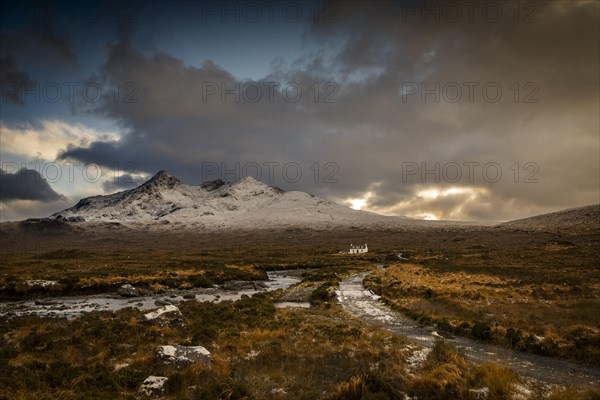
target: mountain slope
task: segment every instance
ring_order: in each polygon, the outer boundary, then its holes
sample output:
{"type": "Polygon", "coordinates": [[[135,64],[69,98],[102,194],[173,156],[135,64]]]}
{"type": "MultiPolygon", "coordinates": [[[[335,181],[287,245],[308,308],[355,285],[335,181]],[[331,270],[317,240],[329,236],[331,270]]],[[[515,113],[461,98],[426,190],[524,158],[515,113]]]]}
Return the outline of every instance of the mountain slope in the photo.
{"type": "Polygon", "coordinates": [[[508,228],[534,230],[551,230],[555,229],[576,230],[600,230],[600,204],[578,207],[540,215],[517,220],[510,221],[499,225],[499,227],[508,228]]]}
{"type": "Polygon", "coordinates": [[[136,188],[104,196],[95,196],[82,199],[74,206],[54,214],[50,218],[70,222],[116,222],[131,226],[152,226],[172,224],[188,228],[261,228],[291,226],[331,227],[341,225],[362,225],[385,224],[414,221],[408,218],[396,217],[387,217],[375,214],[351,209],[306,193],[293,191],[287,192],[275,187],[270,186],[249,177],[232,184],[216,181],[206,182],[201,185],[186,185],[165,171],[160,171],[153,178],[136,188]]]}

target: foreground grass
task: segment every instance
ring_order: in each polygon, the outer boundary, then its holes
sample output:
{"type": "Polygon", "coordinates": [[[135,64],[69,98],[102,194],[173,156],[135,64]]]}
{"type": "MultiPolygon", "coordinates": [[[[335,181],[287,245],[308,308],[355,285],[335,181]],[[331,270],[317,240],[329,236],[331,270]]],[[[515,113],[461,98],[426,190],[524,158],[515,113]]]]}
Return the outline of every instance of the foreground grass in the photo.
{"type": "MultiPolygon", "coordinates": [[[[22,318],[1,321],[2,344],[0,348],[0,398],[21,399],[135,399],[141,382],[149,375],[168,376],[166,398],[171,399],[260,399],[284,397],[298,399],[401,399],[405,394],[423,399],[476,399],[479,388],[487,388],[488,399],[510,399],[520,379],[509,370],[491,365],[474,365],[443,342],[439,342],[421,365],[407,365],[406,361],[414,349],[399,338],[377,328],[364,326],[348,317],[338,306],[327,303],[308,309],[276,309],[269,295],[260,294],[235,302],[211,303],[186,302],[179,306],[188,323],[184,328],[157,327],[144,323],[142,313],[132,308],[113,313],[95,312],[73,320],[60,319],[22,318]],[[183,368],[162,364],[154,358],[155,347],[166,344],[203,345],[211,351],[214,362],[212,366],[193,365],[183,368]]],[[[572,389],[568,397],[587,399],[596,392],[582,392],[572,389]]]]}

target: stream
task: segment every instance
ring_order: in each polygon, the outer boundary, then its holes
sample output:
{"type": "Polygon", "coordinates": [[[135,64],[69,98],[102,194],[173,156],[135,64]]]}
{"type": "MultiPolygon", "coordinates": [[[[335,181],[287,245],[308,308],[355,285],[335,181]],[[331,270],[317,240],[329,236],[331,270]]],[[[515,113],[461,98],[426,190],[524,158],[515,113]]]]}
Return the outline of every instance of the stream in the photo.
{"type": "Polygon", "coordinates": [[[75,318],[87,312],[98,311],[117,311],[127,307],[134,307],[144,311],[153,309],[169,304],[177,304],[183,301],[195,300],[216,302],[230,300],[238,300],[244,295],[250,296],[256,293],[285,289],[302,280],[301,274],[306,270],[283,270],[281,271],[267,271],[268,280],[251,282],[229,282],[219,287],[209,288],[196,288],[183,290],[175,289],[167,289],[164,293],[146,296],[130,297],[122,297],[118,293],[62,297],[50,297],[41,299],[4,302],[0,303],[0,316],[16,317],[23,316],[59,317],[75,318]]]}
{"type": "Polygon", "coordinates": [[[432,348],[436,341],[442,338],[456,347],[469,359],[480,362],[490,362],[511,368],[517,373],[551,383],[566,385],[596,386],[600,388],[600,368],[582,365],[565,360],[521,352],[453,335],[440,331],[431,326],[422,326],[413,320],[400,314],[381,302],[377,296],[363,286],[363,280],[369,273],[362,273],[348,278],[340,283],[337,297],[340,304],[353,315],[366,322],[382,327],[387,330],[404,337],[427,348],[432,348]]]}

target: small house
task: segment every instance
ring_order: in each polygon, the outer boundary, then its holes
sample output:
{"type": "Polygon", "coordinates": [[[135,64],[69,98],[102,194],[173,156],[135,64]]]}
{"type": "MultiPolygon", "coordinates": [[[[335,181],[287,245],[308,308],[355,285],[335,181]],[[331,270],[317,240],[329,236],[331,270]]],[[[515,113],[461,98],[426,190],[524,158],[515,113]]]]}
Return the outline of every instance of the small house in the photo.
{"type": "Polygon", "coordinates": [[[351,244],[349,252],[351,254],[355,254],[366,253],[368,252],[368,248],[366,243],[363,245],[355,245],[351,244]]]}

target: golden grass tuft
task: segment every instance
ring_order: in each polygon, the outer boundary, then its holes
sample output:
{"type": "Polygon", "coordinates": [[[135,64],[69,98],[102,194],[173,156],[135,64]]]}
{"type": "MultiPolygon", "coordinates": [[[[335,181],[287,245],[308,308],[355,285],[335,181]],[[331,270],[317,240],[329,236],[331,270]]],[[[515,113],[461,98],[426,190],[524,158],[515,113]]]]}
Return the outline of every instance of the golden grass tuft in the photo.
{"type": "Polygon", "coordinates": [[[343,382],[337,386],[334,393],[331,397],[331,400],[362,400],[365,393],[366,379],[365,375],[359,375],[357,376],[352,376],[347,382],[343,382]]]}

